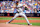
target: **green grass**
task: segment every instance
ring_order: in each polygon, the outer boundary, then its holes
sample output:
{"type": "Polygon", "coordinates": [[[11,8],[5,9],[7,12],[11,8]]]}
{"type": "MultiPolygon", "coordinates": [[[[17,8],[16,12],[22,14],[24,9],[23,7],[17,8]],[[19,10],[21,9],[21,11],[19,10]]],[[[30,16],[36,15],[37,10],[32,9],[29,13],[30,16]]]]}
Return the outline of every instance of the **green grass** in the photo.
{"type": "MultiPolygon", "coordinates": [[[[0,17],[0,20],[11,20],[13,18],[11,17],[0,17]]],[[[40,18],[28,18],[28,20],[40,20],[40,18]]],[[[25,18],[17,18],[14,20],[25,20],[25,18]]]]}
{"type": "MultiPolygon", "coordinates": [[[[40,26],[40,23],[30,23],[35,26],[40,26]]],[[[23,25],[27,25],[27,23],[10,23],[13,24],[18,24],[23,25]]]]}
{"type": "MultiPolygon", "coordinates": [[[[0,20],[11,20],[13,18],[11,17],[0,17],[0,20]]],[[[28,20],[40,20],[40,18],[28,18],[28,20]]],[[[40,26],[40,23],[30,23],[33,25],[40,26]]],[[[17,18],[14,20],[25,20],[25,18],[17,18]]],[[[18,24],[27,25],[27,23],[11,23],[14,24],[18,24]]]]}

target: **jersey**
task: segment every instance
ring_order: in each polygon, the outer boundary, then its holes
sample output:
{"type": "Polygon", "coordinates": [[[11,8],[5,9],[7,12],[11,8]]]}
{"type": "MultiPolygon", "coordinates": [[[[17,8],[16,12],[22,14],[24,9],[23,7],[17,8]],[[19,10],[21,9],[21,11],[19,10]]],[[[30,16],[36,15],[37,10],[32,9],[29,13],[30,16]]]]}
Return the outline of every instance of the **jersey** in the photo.
{"type": "Polygon", "coordinates": [[[23,12],[22,8],[18,8],[17,10],[20,14],[21,13],[23,12]]]}
{"type": "Polygon", "coordinates": [[[17,4],[17,9],[16,9],[18,13],[22,13],[23,11],[21,7],[24,5],[20,4],[18,6],[17,4]]]}
{"type": "MultiPolygon", "coordinates": [[[[20,4],[16,7],[18,7],[17,12],[19,13],[23,13],[22,5],[24,8],[26,7],[24,6],[28,6],[24,4],[20,4]]],[[[26,10],[27,9],[25,9],[25,10],[26,10]]]]}

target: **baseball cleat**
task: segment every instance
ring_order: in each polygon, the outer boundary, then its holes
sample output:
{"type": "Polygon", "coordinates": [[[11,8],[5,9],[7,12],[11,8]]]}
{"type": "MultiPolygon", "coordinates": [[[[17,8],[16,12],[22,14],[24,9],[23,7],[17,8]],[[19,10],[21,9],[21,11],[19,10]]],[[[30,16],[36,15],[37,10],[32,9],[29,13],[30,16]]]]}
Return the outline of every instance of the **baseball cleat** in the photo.
{"type": "Polygon", "coordinates": [[[27,25],[31,25],[33,24],[29,24],[27,25]]]}

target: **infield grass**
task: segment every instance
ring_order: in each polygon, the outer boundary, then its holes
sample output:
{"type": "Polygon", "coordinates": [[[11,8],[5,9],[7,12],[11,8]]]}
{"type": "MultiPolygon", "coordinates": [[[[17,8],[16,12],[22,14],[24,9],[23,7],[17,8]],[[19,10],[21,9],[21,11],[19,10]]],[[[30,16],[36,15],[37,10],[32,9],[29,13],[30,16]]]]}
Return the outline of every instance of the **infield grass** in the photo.
{"type": "MultiPolygon", "coordinates": [[[[29,23],[36,26],[40,26],[40,23],[29,23]]],[[[18,24],[23,25],[27,25],[27,23],[10,23],[13,24],[18,24]]]]}
{"type": "MultiPolygon", "coordinates": [[[[0,17],[0,20],[11,20],[13,18],[11,17],[0,17]]],[[[28,18],[28,20],[40,20],[40,18],[28,18]]],[[[25,20],[25,18],[17,18],[14,20],[25,20]]]]}

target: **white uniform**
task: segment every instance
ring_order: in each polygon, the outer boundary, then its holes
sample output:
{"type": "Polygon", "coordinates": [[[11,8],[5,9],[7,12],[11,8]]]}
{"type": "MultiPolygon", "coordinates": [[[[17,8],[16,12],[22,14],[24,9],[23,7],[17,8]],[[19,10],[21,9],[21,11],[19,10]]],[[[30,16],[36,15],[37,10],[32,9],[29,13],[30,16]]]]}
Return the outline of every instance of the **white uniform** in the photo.
{"type": "MultiPolygon", "coordinates": [[[[24,17],[29,25],[29,22],[25,14],[22,9],[23,8],[18,8],[17,11],[20,13],[16,13],[14,17],[7,23],[9,23],[14,19],[19,16],[19,15],[24,17]]],[[[23,5],[19,4],[18,7],[20,7],[20,5],[23,6],[23,5]]]]}

